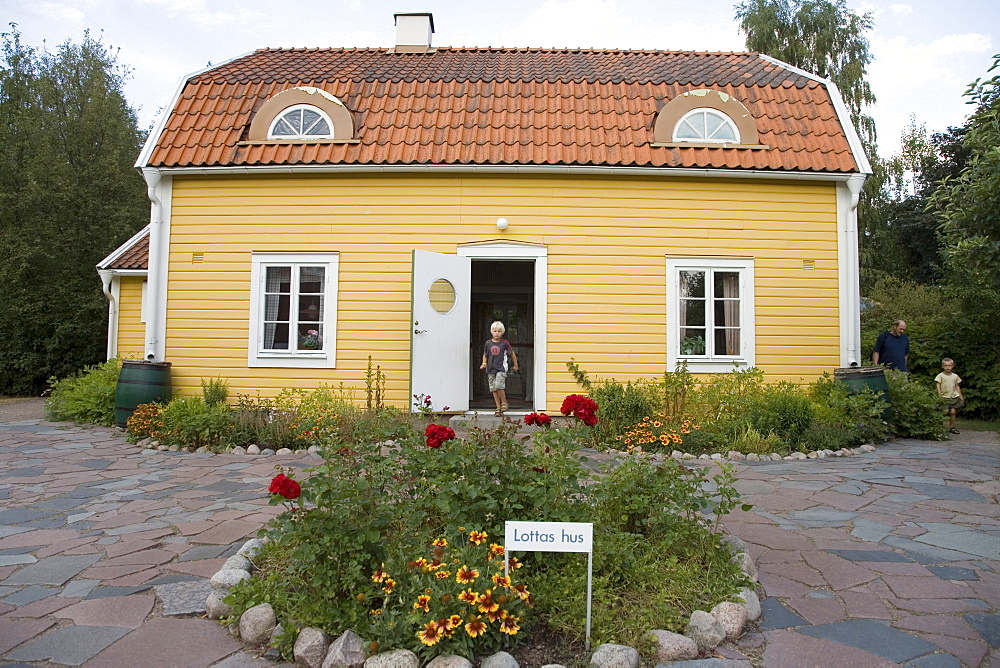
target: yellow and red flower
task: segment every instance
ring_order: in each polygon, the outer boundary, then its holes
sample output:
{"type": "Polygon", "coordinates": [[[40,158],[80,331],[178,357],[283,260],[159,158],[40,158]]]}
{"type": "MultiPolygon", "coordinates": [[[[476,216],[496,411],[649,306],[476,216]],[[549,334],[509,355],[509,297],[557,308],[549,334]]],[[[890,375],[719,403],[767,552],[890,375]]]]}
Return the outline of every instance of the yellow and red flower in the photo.
{"type": "Polygon", "coordinates": [[[431,597],[427,595],[419,595],[413,605],[414,609],[418,610],[422,610],[425,612],[429,612],[429,605],[431,597]]]}
{"type": "Polygon", "coordinates": [[[486,532],[478,531],[470,531],[469,537],[469,541],[477,545],[481,544],[488,538],[488,534],[486,532]]]}
{"type": "Polygon", "coordinates": [[[442,580],[447,579],[451,576],[449,571],[438,571],[435,573],[435,577],[442,580]]]}
{"type": "Polygon", "coordinates": [[[510,577],[502,576],[498,574],[494,574],[491,578],[495,586],[502,587],[509,587],[511,582],[510,577]]]}
{"type": "Polygon", "coordinates": [[[437,547],[447,547],[448,543],[446,539],[444,538],[438,538],[434,540],[432,544],[437,547]]]}
{"type": "Polygon", "coordinates": [[[492,597],[492,590],[488,589],[477,599],[477,604],[478,610],[482,613],[488,613],[499,609],[499,604],[492,597]]]}
{"type": "Polygon", "coordinates": [[[459,599],[464,602],[470,605],[475,605],[479,598],[479,594],[470,589],[465,590],[459,595],[459,599]]]}
{"type": "Polygon", "coordinates": [[[460,584],[473,584],[480,574],[478,570],[470,568],[466,565],[463,565],[456,573],[456,582],[460,584]]]}
{"type": "Polygon", "coordinates": [[[397,584],[395,580],[387,576],[382,582],[383,586],[382,588],[384,592],[388,594],[392,592],[397,584]]]}
{"type": "Polygon", "coordinates": [[[495,556],[497,557],[501,557],[505,554],[505,550],[504,546],[499,544],[495,543],[491,544],[489,549],[491,558],[495,556]]]}
{"type": "Polygon", "coordinates": [[[425,624],[423,629],[417,632],[417,636],[421,643],[428,646],[433,646],[442,639],[442,631],[439,627],[436,621],[430,621],[425,624]]]}
{"type": "Polygon", "coordinates": [[[509,615],[504,617],[500,625],[500,630],[501,632],[512,636],[517,634],[520,629],[519,623],[520,619],[515,616],[509,615]]]}
{"type": "Polygon", "coordinates": [[[475,638],[487,631],[487,624],[478,616],[473,616],[465,625],[465,630],[470,637],[475,638]]]}

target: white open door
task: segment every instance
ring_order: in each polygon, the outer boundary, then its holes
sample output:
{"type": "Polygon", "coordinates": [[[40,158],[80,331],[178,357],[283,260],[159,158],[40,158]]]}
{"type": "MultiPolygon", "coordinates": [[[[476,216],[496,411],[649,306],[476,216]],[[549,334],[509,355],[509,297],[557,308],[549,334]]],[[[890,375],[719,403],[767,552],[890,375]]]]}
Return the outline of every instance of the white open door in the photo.
{"type": "Polygon", "coordinates": [[[471,281],[471,258],[414,250],[411,305],[411,356],[410,395],[430,396],[432,400],[431,408],[436,411],[466,411],[469,405],[469,372],[471,281]]]}

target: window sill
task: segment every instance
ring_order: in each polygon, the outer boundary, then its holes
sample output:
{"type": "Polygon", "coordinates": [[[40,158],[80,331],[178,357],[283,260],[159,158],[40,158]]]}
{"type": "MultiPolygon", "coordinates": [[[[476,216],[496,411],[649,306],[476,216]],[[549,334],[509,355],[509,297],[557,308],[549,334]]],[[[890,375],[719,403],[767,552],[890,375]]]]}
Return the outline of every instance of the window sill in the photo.
{"type": "Polygon", "coordinates": [[[315,353],[287,354],[278,353],[272,354],[261,353],[248,356],[248,366],[252,368],[256,367],[285,368],[335,368],[335,357],[332,353],[324,352],[315,353]]]}
{"type": "Polygon", "coordinates": [[[302,139],[277,139],[255,140],[248,140],[237,142],[237,146],[276,145],[299,144],[361,144],[360,139],[314,138],[302,139]]]}
{"type": "Polygon", "coordinates": [[[760,144],[740,144],[720,142],[654,142],[649,145],[654,148],[719,148],[736,149],[759,150],[769,150],[771,146],[760,144]]]}
{"type": "Polygon", "coordinates": [[[689,371],[693,373],[728,373],[735,370],[733,369],[744,370],[753,366],[743,359],[735,360],[708,360],[679,357],[675,361],[675,367],[677,363],[685,362],[689,371]]]}

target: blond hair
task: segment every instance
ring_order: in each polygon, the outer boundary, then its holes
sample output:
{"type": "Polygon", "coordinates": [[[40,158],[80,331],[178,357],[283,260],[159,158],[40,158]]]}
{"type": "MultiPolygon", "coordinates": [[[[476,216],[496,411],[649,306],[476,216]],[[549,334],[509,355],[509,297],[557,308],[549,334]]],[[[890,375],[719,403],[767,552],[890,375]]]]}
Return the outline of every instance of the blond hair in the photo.
{"type": "Polygon", "coordinates": [[[505,332],[505,327],[501,321],[496,321],[491,324],[490,329],[491,333],[494,329],[499,328],[500,332],[503,333],[505,332]]]}

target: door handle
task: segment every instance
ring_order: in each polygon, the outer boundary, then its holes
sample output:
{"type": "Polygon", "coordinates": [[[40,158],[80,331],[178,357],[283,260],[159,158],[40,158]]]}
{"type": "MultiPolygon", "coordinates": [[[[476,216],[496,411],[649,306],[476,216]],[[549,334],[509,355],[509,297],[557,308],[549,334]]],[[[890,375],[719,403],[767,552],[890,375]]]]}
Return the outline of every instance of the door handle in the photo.
{"type": "Polygon", "coordinates": [[[414,329],[414,334],[417,334],[426,333],[427,330],[414,329]]]}

